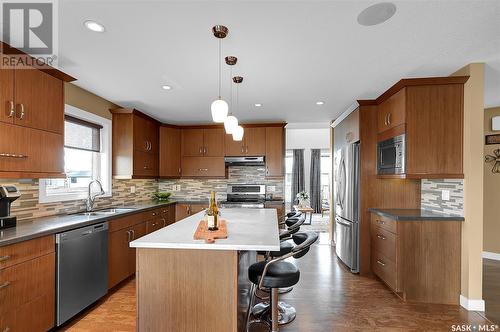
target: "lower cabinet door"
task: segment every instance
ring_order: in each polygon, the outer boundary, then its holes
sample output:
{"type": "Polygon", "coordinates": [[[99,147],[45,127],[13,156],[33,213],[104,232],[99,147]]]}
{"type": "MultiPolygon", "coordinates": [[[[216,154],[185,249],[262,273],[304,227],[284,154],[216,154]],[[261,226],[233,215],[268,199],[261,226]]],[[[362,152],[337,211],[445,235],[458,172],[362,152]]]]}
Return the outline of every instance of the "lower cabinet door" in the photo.
{"type": "Polygon", "coordinates": [[[130,258],[129,242],[131,239],[131,235],[130,228],[127,228],[109,233],[108,256],[108,289],[113,287],[123,280],[128,277],[130,269],[129,266],[129,256],[130,258]]]}
{"type": "Polygon", "coordinates": [[[396,264],[384,255],[376,251],[372,251],[371,258],[371,264],[373,272],[381,279],[394,291],[399,292],[400,290],[398,286],[397,279],[398,281],[397,274],[397,269],[396,264]]]}
{"type": "MultiPolygon", "coordinates": [[[[135,248],[132,248],[128,247],[129,256],[128,261],[128,274],[127,276],[133,275],[136,271],[136,252],[135,248]]],[[[146,226],[146,222],[145,222],[132,226],[132,240],[138,239],[138,238],[142,237],[147,234],[146,226]]]]}

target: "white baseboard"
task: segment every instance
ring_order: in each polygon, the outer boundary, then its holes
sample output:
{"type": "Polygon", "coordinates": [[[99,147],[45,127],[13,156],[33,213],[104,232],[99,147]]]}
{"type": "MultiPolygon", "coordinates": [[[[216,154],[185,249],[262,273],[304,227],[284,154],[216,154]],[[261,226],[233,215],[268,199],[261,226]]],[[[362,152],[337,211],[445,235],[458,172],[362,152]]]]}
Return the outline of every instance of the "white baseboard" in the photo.
{"type": "Polygon", "coordinates": [[[498,253],[489,252],[483,251],[482,256],[484,258],[494,260],[500,261],[500,254],[498,253]]]}
{"type": "Polygon", "coordinates": [[[466,297],[462,295],[460,295],[460,305],[464,308],[469,311],[485,311],[485,304],[484,300],[480,299],[479,300],[475,299],[469,299],[466,297]]]}

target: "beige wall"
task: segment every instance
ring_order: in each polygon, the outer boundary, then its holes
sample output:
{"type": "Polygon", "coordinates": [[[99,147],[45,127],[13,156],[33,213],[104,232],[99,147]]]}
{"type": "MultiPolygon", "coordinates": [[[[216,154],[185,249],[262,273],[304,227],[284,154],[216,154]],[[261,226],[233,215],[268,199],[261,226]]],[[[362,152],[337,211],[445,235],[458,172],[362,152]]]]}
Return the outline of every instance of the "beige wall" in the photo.
{"type": "Polygon", "coordinates": [[[471,76],[464,86],[464,213],[465,221],[462,226],[461,294],[470,300],[482,300],[482,260],[483,238],[483,159],[484,137],[483,133],[484,121],[484,63],[474,63],[468,65],[456,72],[451,76],[471,76]]]}
{"type": "MultiPolygon", "coordinates": [[[[499,238],[500,232],[500,174],[495,174],[491,172],[492,167],[492,163],[484,163],[484,233],[484,245],[483,250],[489,252],[500,254],[500,242],[499,238]]],[[[500,134],[500,131],[493,132],[491,129],[491,118],[494,116],[500,116],[500,107],[485,109],[484,126],[484,135],[495,134],[500,134]]],[[[494,155],[493,152],[496,149],[500,149],[500,145],[494,144],[496,145],[484,145],[484,154],[494,155]]]]}
{"type": "Polygon", "coordinates": [[[65,103],[108,119],[113,118],[109,110],[110,109],[118,108],[119,106],[106,100],[71,83],[65,83],[65,103]]]}

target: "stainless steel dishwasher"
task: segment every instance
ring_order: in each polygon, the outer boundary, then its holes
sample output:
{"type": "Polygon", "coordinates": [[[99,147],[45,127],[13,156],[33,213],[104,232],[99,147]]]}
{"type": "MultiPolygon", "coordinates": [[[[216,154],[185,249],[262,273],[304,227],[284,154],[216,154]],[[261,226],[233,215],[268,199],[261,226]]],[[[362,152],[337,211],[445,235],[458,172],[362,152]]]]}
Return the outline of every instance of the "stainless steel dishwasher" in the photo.
{"type": "Polygon", "coordinates": [[[56,234],[57,264],[57,326],[59,326],[106,294],[108,287],[108,222],[93,225],[62,233],[56,234]]]}

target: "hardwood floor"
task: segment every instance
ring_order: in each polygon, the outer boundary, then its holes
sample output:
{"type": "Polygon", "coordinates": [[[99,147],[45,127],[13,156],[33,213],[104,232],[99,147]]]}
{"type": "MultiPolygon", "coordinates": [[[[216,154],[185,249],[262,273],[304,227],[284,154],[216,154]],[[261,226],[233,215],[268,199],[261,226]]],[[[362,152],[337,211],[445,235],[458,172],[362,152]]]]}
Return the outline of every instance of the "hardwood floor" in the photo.
{"type": "MultiPolygon", "coordinates": [[[[379,281],[368,277],[362,277],[349,273],[345,267],[338,262],[332,247],[326,244],[315,245],[305,257],[296,261],[301,271],[301,279],[291,293],[283,295],[280,299],[294,306],[297,310],[297,319],[286,327],[281,328],[281,331],[437,331],[451,331],[451,326],[458,324],[488,324],[489,322],[478,313],[467,311],[457,306],[417,304],[405,303],[398,298],[379,281]]],[[[122,287],[92,307],[65,327],[64,331],[135,331],[135,283],[133,279],[124,283],[122,287]]],[[[256,324],[250,327],[250,332],[266,331],[264,326],[256,324]]]]}
{"type": "Polygon", "coordinates": [[[485,301],[485,313],[487,318],[499,325],[500,325],[500,261],[491,260],[487,259],[483,259],[483,297],[485,301]]]}

